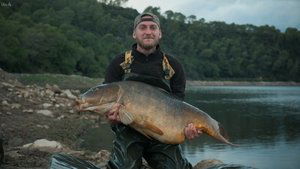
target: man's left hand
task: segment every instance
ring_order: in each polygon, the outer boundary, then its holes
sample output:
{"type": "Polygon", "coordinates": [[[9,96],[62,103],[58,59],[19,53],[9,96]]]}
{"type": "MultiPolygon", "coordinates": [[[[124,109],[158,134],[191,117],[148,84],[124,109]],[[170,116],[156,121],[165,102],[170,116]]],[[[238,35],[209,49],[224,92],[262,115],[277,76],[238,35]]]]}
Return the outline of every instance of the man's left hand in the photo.
{"type": "Polygon", "coordinates": [[[186,138],[190,140],[200,136],[202,133],[201,129],[197,129],[194,125],[195,124],[192,123],[188,124],[184,129],[184,133],[186,137],[186,138]]]}
{"type": "Polygon", "coordinates": [[[115,103],[117,104],[114,104],[110,110],[105,113],[106,117],[110,123],[114,124],[119,123],[120,123],[119,110],[119,109],[121,105],[119,103],[115,103]]]}

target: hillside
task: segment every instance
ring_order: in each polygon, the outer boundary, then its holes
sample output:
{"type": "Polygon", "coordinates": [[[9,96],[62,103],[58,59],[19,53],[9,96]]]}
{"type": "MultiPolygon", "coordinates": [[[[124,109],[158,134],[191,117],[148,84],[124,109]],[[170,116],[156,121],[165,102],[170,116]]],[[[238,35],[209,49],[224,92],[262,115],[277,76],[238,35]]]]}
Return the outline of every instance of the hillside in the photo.
{"type": "MultiPolygon", "coordinates": [[[[0,64],[5,71],[17,73],[40,73],[73,74],[102,78],[104,77],[105,70],[109,62],[115,55],[131,48],[132,41],[132,27],[134,18],[139,14],[135,9],[125,8],[115,5],[107,5],[95,0],[55,0],[51,1],[45,0],[24,0],[22,1],[12,1],[10,6],[0,5],[0,64]]],[[[163,50],[177,58],[183,65],[189,80],[226,79],[245,79],[271,81],[300,81],[300,46],[300,32],[295,28],[287,28],[283,33],[273,26],[266,25],[262,26],[229,24],[222,22],[207,22],[202,18],[197,18],[193,15],[187,16],[175,11],[167,11],[161,14],[159,7],[150,7],[145,10],[156,14],[160,17],[163,36],[161,46],[163,50]]]]}

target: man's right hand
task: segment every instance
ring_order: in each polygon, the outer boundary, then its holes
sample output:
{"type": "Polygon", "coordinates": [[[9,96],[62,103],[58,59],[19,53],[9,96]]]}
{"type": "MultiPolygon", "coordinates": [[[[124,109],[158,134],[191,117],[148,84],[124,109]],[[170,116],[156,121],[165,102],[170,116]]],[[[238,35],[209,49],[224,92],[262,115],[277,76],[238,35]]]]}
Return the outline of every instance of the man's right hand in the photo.
{"type": "Polygon", "coordinates": [[[113,105],[111,109],[111,111],[110,109],[107,113],[106,111],[106,117],[109,121],[109,122],[114,124],[116,123],[120,123],[119,110],[119,109],[121,105],[116,103],[116,104],[113,105]]]}
{"type": "Polygon", "coordinates": [[[195,138],[200,136],[202,133],[201,129],[197,129],[193,123],[191,123],[187,125],[184,130],[185,135],[187,139],[191,140],[195,138]]]}

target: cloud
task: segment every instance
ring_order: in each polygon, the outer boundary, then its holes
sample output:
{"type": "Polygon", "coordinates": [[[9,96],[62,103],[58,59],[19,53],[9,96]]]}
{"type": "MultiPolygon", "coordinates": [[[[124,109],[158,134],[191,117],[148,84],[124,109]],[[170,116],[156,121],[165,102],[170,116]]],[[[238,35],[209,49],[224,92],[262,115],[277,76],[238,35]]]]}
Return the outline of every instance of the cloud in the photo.
{"type": "Polygon", "coordinates": [[[149,6],[158,7],[162,8],[161,9],[161,13],[163,13],[168,10],[177,8],[177,7],[181,6],[182,2],[183,4],[184,2],[177,1],[165,0],[129,0],[125,5],[126,7],[130,7],[138,10],[138,12],[142,13],[144,9],[149,6]]]}
{"type": "Polygon", "coordinates": [[[223,21],[227,23],[246,24],[251,24],[259,26],[268,24],[269,25],[273,25],[277,28],[284,30],[288,27],[295,27],[300,29],[300,0],[186,0],[182,1],[164,0],[129,0],[128,6],[137,9],[141,13],[147,6],[155,6],[161,8],[161,13],[163,13],[167,10],[171,10],[175,12],[182,12],[185,16],[196,15],[198,19],[203,18],[207,21],[223,21]]]}
{"type": "Polygon", "coordinates": [[[227,1],[215,0],[209,1],[197,0],[193,0],[185,4],[181,9],[177,8],[183,13],[194,14],[199,18],[203,18],[208,21],[224,21],[228,23],[246,24],[261,25],[273,25],[278,28],[283,29],[287,27],[295,27],[300,28],[300,1],[296,0],[254,0],[249,1],[245,0],[231,0],[227,1]]]}

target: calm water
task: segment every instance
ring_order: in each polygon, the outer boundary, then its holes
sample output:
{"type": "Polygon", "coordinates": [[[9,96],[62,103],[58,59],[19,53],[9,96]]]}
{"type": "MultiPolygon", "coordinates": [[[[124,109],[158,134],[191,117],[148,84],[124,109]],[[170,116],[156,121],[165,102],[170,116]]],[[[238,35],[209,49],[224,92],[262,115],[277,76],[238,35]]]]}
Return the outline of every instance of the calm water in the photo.
{"type": "MultiPolygon", "coordinates": [[[[253,167],[265,169],[293,169],[300,168],[300,87],[238,87],[234,86],[226,87],[206,87],[200,86],[190,88],[187,92],[186,101],[196,106],[209,114],[221,123],[228,133],[231,142],[241,145],[238,147],[232,147],[219,142],[205,136],[187,142],[182,145],[183,152],[190,162],[193,164],[205,159],[217,159],[229,164],[240,164],[253,167]]],[[[85,138],[84,146],[92,150],[99,149],[110,149],[113,136],[109,131],[108,125],[103,125],[101,130],[97,129],[91,130],[85,138]]]]}

